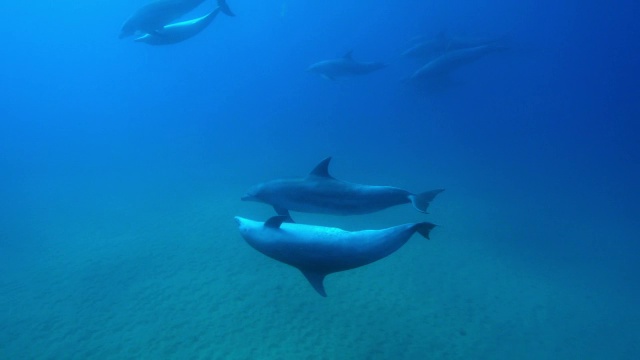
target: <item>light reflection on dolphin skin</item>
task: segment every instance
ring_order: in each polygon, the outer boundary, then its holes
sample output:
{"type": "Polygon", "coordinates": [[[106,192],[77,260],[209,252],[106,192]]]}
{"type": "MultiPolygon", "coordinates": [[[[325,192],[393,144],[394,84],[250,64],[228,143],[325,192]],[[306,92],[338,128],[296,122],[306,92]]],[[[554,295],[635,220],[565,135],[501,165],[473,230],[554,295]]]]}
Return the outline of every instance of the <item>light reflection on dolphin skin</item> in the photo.
{"type": "Polygon", "coordinates": [[[178,43],[188,39],[196,35],[201,32],[210,25],[220,12],[222,12],[233,17],[234,15],[226,4],[224,0],[218,0],[219,6],[212,12],[201,17],[167,25],[161,29],[149,34],[145,34],[135,39],[136,42],[143,42],[152,45],[166,45],[178,43]]]}
{"type": "Polygon", "coordinates": [[[299,269],[313,287],[321,296],[326,297],[323,281],[326,275],[336,272],[352,269],[366,265],[382,259],[396,251],[404,245],[416,231],[425,238],[429,240],[429,233],[436,225],[426,222],[404,224],[380,230],[346,231],[336,228],[290,223],[286,222],[289,218],[285,216],[275,216],[264,222],[255,221],[236,216],[235,220],[242,236],[250,246],[269,257],[299,269]]]}
{"type": "Polygon", "coordinates": [[[389,186],[378,186],[357,184],[336,179],[329,174],[328,167],[332,157],[328,157],[318,164],[309,175],[303,178],[283,179],[278,179],[258,184],[253,187],[240,199],[246,201],[256,201],[272,205],[279,215],[290,216],[289,211],[294,211],[310,213],[320,213],[338,215],[347,215],[366,214],[382,210],[392,206],[408,203],[412,203],[415,209],[421,212],[426,212],[430,202],[444,189],[438,189],[415,194],[403,189],[389,186]]]}
{"type": "MultiPolygon", "coordinates": [[[[198,7],[205,0],[159,0],[148,4],[142,7],[133,14],[130,18],[126,20],[121,29],[120,39],[140,33],[143,34],[152,34],[169,24],[173,21],[198,7]]],[[[218,5],[222,12],[226,12],[228,8],[223,0],[219,0],[218,5]]],[[[233,16],[229,9],[228,15],[233,16]]]]}

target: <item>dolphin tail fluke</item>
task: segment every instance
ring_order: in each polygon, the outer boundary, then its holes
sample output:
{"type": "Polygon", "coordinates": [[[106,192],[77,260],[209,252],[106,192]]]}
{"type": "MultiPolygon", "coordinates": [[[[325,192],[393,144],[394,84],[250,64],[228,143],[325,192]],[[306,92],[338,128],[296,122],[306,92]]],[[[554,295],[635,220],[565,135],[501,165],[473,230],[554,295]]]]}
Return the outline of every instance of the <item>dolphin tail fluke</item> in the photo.
{"type": "Polygon", "coordinates": [[[231,10],[226,2],[226,0],[217,0],[217,4],[220,11],[229,16],[235,16],[235,15],[231,10]]]}
{"type": "Polygon", "coordinates": [[[414,226],[415,231],[419,233],[426,239],[430,239],[429,235],[431,230],[436,227],[436,225],[428,222],[423,222],[419,223],[416,223],[414,226]]]}
{"type": "Polygon", "coordinates": [[[315,272],[300,270],[312,286],[321,296],[326,297],[327,295],[324,288],[323,282],[324,278],[324,277],[328,274],[315,272]]]}
{"type": "Polygon", "coordinates": [[[425,213],[427,212],[427,209],[431,201],[440,193],[445,189],[437,189],[417,194],[409,194],[409,198],[415,208],[419,211],[425,213]]]}

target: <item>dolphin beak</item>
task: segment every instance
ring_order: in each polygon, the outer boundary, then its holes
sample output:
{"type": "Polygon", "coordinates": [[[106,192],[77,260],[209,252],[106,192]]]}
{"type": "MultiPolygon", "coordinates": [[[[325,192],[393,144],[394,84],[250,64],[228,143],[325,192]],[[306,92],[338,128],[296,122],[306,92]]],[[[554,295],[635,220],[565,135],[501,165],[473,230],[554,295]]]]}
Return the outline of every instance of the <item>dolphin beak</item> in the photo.
{"type": "Polygon", "coordinates": [[[240,217],[236,216],[235,215],[234,219],[236,223],[238,226],[241,225],[241,221],[240,217]]]}

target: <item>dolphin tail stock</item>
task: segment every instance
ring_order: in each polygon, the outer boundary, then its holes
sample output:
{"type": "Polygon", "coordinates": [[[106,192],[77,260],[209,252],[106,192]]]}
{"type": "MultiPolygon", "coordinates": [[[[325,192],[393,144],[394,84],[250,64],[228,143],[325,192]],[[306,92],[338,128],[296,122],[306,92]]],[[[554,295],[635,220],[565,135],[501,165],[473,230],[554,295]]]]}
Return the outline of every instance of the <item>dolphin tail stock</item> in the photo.
{"type": "Polygon", "coordinates": [[[430,239],[429,235],[431,230],[437,226],[437,225],[427,222],[420,222],[422,223],[418,223],[414,224],[413,229],[426,239],[428,240],[430,239]]]}
{"type": "Polygon", "coordinates": [[[217,0],[217,3],[219,10],[229,16],[235,16],[235,15],[231,10],[226,2],[226,0],[217,0]]]}
{"type": "Polygon", "coordinates": [[[427,209],[431,201],[440,193],[445,189],[437,189],[435,190],[427,191],[422,193],[416,194],[410,194],[408,197],[414,207],[420,212],[427,213],[427,209]]]}

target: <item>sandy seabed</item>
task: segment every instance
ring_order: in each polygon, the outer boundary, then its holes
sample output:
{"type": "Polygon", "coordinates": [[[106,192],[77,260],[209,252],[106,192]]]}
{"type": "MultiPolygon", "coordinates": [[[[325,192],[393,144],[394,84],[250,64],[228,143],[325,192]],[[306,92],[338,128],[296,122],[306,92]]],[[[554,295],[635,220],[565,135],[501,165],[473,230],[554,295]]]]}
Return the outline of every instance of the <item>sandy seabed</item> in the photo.
{"type": "MultiPolygon", "coordinates": [[[[27,261],[3,265],[0,286],[0,358],[5,359],[563,359],[635,359],[640,352],[640,316],[627,297],[608,293],[582,279],[577,280],[569,274],[522,262],[491,245],[496,230],[482,219],[465,217],[470,205],[451,196],[435,202],[427,219],[444,225],[433,231],[431,242],[415,236],[401,250],[378,262],[355,270],[329,275],[325,281],[328,298],[319,297],[296,269],[276,262],[251,249],[239,236],[232,218],[236,214],[258,219],[271,215],[271,209],[259,204],[239,204],[235,196],[227,199],[201,198],[163,214],[156,213],[115,234],[87,225],[72,236],[48,247],[27,261]]],[[[350,218],[321,217],[319,221],[346,228],[366,226],[377,228],[425,218],[408,207],[399,207],[354,221],[350,218]]],[[[314,218],[310,215],[299,215],[303,222],[314,218]]]]}

